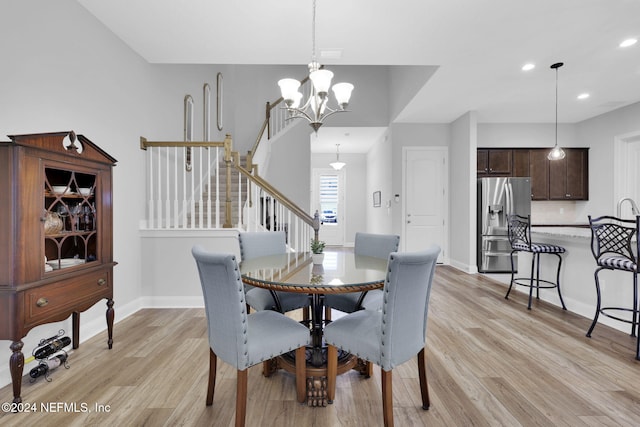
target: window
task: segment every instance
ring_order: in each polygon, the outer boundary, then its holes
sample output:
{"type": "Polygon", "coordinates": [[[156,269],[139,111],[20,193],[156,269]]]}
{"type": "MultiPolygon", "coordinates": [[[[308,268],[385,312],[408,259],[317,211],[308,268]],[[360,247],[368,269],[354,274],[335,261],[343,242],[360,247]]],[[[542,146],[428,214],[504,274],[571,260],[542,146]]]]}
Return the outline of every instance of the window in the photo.
{"type": "Polygon", "coordinates": [[[320,220],[324,223],[332,224],[333,223],[337,223],[338,213],[338,175],[324,175],[324,174],[320,176],[320,190],[319,194],[320,198],[320,206],[321,210],[320,215],[320,220]]]}

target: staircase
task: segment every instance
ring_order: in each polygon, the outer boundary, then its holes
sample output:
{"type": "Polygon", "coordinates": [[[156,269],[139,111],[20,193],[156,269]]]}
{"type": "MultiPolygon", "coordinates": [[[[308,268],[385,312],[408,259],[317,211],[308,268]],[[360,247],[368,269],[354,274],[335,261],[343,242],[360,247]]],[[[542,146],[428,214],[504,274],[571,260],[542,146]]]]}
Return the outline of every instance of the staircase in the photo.
{"type": "MultiPolygon", "coordinates": [[[[190,212],[187,215],[187,224],[188,228],[220,228],[221,224],[216,224],[216,219],[214,215],[210,215],[209,212],[218,212],[223,213],[226,200],[226,190],[229,185],[231,197],[231,222],[233,227],[242,228],[243,222],[241,216],[241,211],[240,206],[243,200],[247,200],[247,185],[241,185],[240,171],[235,167],[231,167],[231,176],[230,185],[227,184],[226,175],[226,165],[224,160],[220,160],[217,169],[219,175],[213,175],[209,181],[202,189],[202,200],[196,200],[195,205],[195,214],[192,219],[190,212]],[[216,204],[220,209],[216,210],[216,204]],[[210,203],[211,209],[208,208],[210,203]]],[[[246,160],[246,156],[239,156],[241,164],[245,164],[246,160]]],[[[219,213],[218,218],[222,218],[219,222],[224,222],[224,215],[219,213]]]]}
{"type": "MultiPolygon", "coordinates": [[[[266,144],[259,142],[271,139],[287,130],[290,123],[284,109],[280,108],[282,102],[281,98],[272,103],[267,102],[265,118],[252,148],[245,157],[233,151],[231,135],[227,134],[224,141],[148,141],[145,137],[140,137],[140,148],[147,152],[146,176],[147,180],[147,214],[142,228],[149,230],[207,230],[237,228],[249,231],[287,230],[289,244],[292,250],[307,251],[310,239],[317,238],[320,225],[318,215],[312,216],[289,199],[258,174],[259,168],[268,168],[269,152],[266,144]]],[[[309,85],[307,76],[301,83],[309,85]]]]}

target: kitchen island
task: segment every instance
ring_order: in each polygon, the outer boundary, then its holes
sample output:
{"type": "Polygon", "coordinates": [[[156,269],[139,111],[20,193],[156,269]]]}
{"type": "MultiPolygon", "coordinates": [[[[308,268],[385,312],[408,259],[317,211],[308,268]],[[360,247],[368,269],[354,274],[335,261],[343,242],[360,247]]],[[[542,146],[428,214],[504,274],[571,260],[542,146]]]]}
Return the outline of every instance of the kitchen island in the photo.
{"type": "MultiPolygon", "coordinates": [[[[596,265],[591,249],[591,229],[583,224],[574,226],[532,226],[532,240],[536,242],[562,246],[566,249],[566,253],[562,255],[563,259],[560,275],[561,290],[565,304],[568,310],[583,316],[590,320],[594,317],[597,297],[594,276],[596,265]]],[[[619,306],[632,307],[633,301],[632,274],[627,272],[603,270],[600,274],[600,280],[603,306],[619,306]]],[[[558,261],[553,257],[541,255],[540,279],[554,280],[558,261]]],[[[529,277],[531,268],[531,254],[519,251],[518,260],[518,277],[529,277]]],[[[598,322],[628,333],[631,325],[600,315],[598,322]]],[[[552,289],[540,289],[540,299],[561,307],[556,288],[552,289]]],[[[523,286],[514,286],[515,291],[528,293],[529,289],[523,286]]],[[[504,275],[503,281],[509,282],[510,275],[504,275]]],[[[534,305],[531,310],[536,310],[534,305]]]]}

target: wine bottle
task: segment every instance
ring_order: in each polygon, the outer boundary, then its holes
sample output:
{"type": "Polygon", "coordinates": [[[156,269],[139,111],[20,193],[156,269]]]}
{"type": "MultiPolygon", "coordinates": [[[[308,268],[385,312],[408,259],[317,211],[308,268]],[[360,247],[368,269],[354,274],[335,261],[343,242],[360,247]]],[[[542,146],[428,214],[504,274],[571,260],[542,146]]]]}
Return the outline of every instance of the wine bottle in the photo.
{"type": "Polygon", "coordinates": [[[45,361],[41,361],[38,366],[32,369],[29,374],[31,378],[36,378],[40,376],[44,375],[48,372],[55,369],[66,362],[67,358],[67,353],[61,353],[45,361]]]}
{"type": "Polygon", "coordinates": [[[37,359],[43,359],[55,353],[65,347],[71,344],[71,339],[66,336],[62,336],[64,337],[54,339],[48,344],[37,349],[36,350],[33,355],[37,359]]]}

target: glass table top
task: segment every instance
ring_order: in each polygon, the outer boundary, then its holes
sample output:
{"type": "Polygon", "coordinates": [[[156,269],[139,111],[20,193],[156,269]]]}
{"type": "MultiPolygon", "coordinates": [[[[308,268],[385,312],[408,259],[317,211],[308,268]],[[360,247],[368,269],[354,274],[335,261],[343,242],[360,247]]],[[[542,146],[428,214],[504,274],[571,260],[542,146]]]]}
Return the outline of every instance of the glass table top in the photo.
{"type": "Polygon", "coordinates": [[[351,292],[381,288],[385,279],[387,270],[387,260],[371,257],[357,255],[349,251],[326,251],[322,265],[316,265],[312,264],[310,253],[289,253],[252,259],[241,262],[240,269],[244,281],[252,285],[278,290],[286,290],[294,292],[331,293],[351,292]]]}

